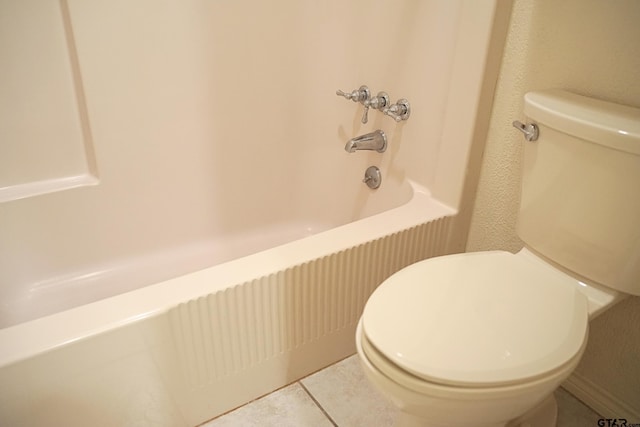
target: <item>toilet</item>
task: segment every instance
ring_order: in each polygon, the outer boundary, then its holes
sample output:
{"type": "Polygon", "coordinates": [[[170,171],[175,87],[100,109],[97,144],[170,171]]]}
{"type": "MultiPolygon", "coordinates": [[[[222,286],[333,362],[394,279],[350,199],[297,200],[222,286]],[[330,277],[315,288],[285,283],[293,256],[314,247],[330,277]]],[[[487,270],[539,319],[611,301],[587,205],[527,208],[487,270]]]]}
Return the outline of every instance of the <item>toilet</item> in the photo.
{"type": "Polygon", "coordinates": [[[576,368],[587,344],[589,321],[628,295],[640,295],[640,139],[640,109],[614,104],[555,89],[525,94],[524,114],[538,128],[538,140],[524,142],[522,192],[517,231],[526,246],[516,254],[500,251],[457,254],[427,259],[404,268],[384,281],[368,299],[356,331],[356,350],[366,376],[400,411],[396,426],[453,427],[495,427],[500,426],[555,427],[557,407],[552,393],[576,368]]]}

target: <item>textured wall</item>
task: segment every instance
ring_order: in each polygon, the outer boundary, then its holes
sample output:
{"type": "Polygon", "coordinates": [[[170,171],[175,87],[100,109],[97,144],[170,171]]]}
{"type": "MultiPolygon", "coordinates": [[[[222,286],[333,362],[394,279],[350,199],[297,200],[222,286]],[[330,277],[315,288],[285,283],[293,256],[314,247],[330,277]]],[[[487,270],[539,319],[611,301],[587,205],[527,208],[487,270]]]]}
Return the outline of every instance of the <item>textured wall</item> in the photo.
{"type": "MultiPolygon", "coordinates": [[[[467,248],[471,251],[498,249],[517,251],[523,246],[515,232],[520,186],[521,135],[511,127],[511,120],[522,119],[522,97],[526,91],[556,87],[640,108],[640,2],[633,0],[606,2],[599,0],[569,0],[561,2],[550,0],[516,0],[514,6],[496,93],[467,248]]],[[[630,298],[592,322],[588,349],[574,376],[589,384],[599,397],[582,396],[604,415],[640,414],[640,329],[640,298],[630,298]]]]}

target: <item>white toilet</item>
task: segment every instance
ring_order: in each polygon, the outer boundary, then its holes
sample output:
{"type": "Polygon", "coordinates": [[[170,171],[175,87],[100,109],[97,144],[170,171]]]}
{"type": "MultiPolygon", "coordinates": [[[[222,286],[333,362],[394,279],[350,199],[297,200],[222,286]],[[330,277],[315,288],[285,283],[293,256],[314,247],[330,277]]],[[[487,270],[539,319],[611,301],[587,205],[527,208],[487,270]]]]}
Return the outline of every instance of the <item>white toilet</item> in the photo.
{"type": "Polygon", "coordinates": [[[525,143],[522,192],[518,231],[526,247],[516,254],[499,251],[459,254],[424,260],[401,270],[382,283],[367,302],[356,333],[356,346],[361,363],[370,381],[401,410],[397,425],[435,427],[554,426],[556,421],[555,388],[573,372],[586,346],[589,320],[628,294],[640,294],[640,109],[617,105],[558,90],[528,93],[525,97],[525,115],[539,127],[539,140],[525,143]]]}

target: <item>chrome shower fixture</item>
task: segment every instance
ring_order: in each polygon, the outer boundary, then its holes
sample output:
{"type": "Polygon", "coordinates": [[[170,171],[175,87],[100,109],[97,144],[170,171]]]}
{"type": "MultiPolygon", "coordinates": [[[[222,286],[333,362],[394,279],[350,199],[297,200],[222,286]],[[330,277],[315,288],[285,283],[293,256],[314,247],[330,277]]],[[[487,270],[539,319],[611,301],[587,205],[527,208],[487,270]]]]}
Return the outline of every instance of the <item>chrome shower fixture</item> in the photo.
{"type": "Polygon", "coordinates": [[[354,102],[358,102],[362,103],[370,98],[370,92],[367,86],[363,85],[358,89],[354,89],[351,93],[346,93],[340,90],[336,90],[336,94],[354,102]]]}
{"type": "Polygon", "coordinates": [[[384,152],[387,147],[387,141],[385,133],[381,130],[376,130],[376,131],[350,139],[345,146],[345,150],[349,153],[353,153],[360,150],[374,150],[380,153],[384,152]]]}
{"type": "Polygon", "coordinates": [[[365,175],[363,181],[368,187],[372,189],[376,189],[380,187],[382,179],[381,173],[378,167],[374,166],[370,166],[365,172],[365,175]]]}
{"type": "Polygon", "coordinates": [[[400,99],[394,104],[387,108],[383,108],[383,113],[393,118],[397,122],[404,120],[408,120],[410,113],[410,105],[407,99],[400,99]]]}
{"type": "Polygon", "coordinates": [[[367,86],[363,85],[359,88],[347,93],[340,90],[336,90],[336,94],[354,102],[359,102],[365,107],[361,122],[365,125],[368,121],[368,115],[369,107],[378,110],[391,117],[397,122],[408,119],[410,112],[410,107],[409,102],[405,99],[398,100],[396,104],[390,105],[390,100],[389,95],[385,92],[380,92],[375,96],[371,98],[371,92],[367,86]]]}
{"type": "Polygon", "coordinates": [[[364,113],[361,121],[365,125],[368,121],[368,111],[370,107],[381,111],[388,106],[390,102],[388,94],[385,92],[380,92],[374,97],[366,100],[362,103],[365,107],[364,113]]]}

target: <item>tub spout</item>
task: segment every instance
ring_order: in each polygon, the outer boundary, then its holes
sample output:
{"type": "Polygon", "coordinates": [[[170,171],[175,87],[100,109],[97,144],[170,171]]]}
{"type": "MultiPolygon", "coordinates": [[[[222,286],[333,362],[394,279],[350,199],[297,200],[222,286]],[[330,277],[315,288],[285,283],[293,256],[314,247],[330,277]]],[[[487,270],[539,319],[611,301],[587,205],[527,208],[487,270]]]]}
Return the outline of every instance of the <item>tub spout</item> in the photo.
{"type": "Polygon", "coordinates": [[[350,153],[361,150],[374,150],[381,153],[386,150],[387,142],[385,133],[381,130],[376,130],[376,131],[353,138],[348,141],[345,146],[345,150],[350,153]]]}

